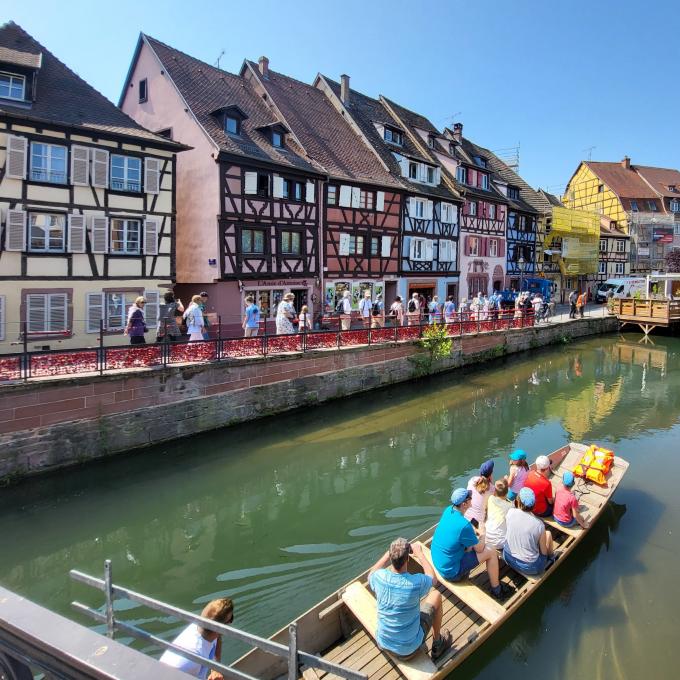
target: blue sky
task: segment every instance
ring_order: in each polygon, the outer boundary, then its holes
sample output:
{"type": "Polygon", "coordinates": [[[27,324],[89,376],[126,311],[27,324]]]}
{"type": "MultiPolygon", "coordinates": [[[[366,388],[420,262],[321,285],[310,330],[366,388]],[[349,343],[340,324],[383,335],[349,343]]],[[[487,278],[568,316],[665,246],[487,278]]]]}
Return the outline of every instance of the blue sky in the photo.
{"type": "Polygon", "coordinates": [[[271,68],[310,83],[318,71],[336,78],[342,73],[350,74],[352,87],[373,96],[382,94],[429,117],[437,127],[460,120],[469,139],[494,150],[520,145],[520,172],[529,183],[559,192],[591,146],[592,160],[618,161],[626,154],[637,164],[680,167],[678,136],[680,89],[676,84],[680,53],[676,6],[667,0],[574,2],[558,0],[459,1],[349,0],[288,1],[258,0],[187,1],[124,0],[108,3],[74,0],[65,3],[3,0],[0,20],[13,19],[106,96],[117,101],[140,30],[211,64],[223,50],[221,68],[237,72],[243,59],[268,55],[271,68]]]}

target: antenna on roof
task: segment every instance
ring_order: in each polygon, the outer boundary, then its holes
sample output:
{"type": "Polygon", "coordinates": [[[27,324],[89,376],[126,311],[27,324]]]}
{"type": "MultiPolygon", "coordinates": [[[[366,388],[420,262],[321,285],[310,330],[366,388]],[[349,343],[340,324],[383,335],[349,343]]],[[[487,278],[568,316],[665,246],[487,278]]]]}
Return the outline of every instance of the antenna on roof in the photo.
{"type": "Polygon", "coordinates": [[[517,146],[498,149],[492,152],[512,170],[517,173],[519,172],[520,146],[519,141],[517,146]]]}
{"type": "Polygon", "coordinates": [[[220,53],[217,58],[215,66],[219,69],[220,67],[220,61],[222,57],[225,53],[225,49],[222,49],[220,53]]]}
{"type": "Polygon", "coordinates": [[[458,111],[445,119],[445,124],[447,127],[451,125],[456,122],[457,117],[461,115],[463,111],[458,111]]]}
{"type": "Polygon", "coordinates": [[[588,154],[588,161],[591,161],[592,159],[592,150],[598,147],[594,145],[583,149],[583,152],[587,152],[588,154]]]}

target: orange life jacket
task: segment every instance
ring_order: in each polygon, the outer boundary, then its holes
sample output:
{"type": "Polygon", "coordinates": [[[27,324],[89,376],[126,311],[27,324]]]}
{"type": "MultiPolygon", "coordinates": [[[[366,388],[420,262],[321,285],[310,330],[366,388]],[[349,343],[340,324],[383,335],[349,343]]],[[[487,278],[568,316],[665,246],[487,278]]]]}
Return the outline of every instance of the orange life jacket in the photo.
{"type": "Polygon", "coordinates": [[[580,461],[573,469],[573,473],[578,476],[594,482],[600,485],[606,485],[606,475],[609,473],[614,461],[614,455],[613,451],[602,448],[592,444],[583,455],[580,461]]]}

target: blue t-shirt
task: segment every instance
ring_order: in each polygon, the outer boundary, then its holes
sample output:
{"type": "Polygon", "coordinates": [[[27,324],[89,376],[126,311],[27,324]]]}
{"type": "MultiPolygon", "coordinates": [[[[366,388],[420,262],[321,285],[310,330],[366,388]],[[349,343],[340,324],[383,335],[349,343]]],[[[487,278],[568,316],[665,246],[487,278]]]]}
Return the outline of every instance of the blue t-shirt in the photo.
{"type": "Polygon", "coordinates": [[[431,554],[434,565],[440,574],[446,578],[453,578],[458,574],[462,557],[466,548],[476,545],[479,541],[471,523],[452,505],[445,509],[435,530],[431,545],[431,554]]]}
{"type": "Polygon", "coordinates": [[[245,311],[246,317],[246,327],[251,328],[256,328],[259,326],[260,316],[260,310],[258,306],[254,303],[246,307],[245,311]]]}
{"type": "Polygon", "coordinates": [[[400,655],[408,655],[415,651],[423,642],[424,636],[420,623],[420,601],[429,591],[433,585],[432,578],[424,574],[397,573],[387,569],[380,569],[369,576],[369,585],[375,594],[377,602],[378,622],[376,639],[380,647],[400,655]]]}

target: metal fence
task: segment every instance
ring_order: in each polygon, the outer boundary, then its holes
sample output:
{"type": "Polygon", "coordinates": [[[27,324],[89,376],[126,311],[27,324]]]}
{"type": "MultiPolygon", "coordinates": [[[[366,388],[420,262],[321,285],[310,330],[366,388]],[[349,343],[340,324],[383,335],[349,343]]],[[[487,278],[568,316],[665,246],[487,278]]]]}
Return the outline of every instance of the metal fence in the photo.
{"type": "MultiPolygon", "coordinates": [[[[223,337],[221,323],[217,324],[214,337],[201,341],[156,342],[138,345],[106,345],[108,337],[102,327],[95,347],[45,349],[29,349],[28,333],[24,333],[21,351],[0,355],[0,382],[28,380],[34,378],[86,374],[102,374],[119,370],[170,366],[189,363],[222,361],[232,359],[253,358],[356,346],[384,344],[418,340],[430,324],[422,322],[406,325],[395,325],[341,330],[337,318],[329,320],[339,326],[335,329],[307,330],[290,334],[274,335],[267,333],[253,337],[223,337]]],[[[521,315],[500,313],[488,319],[474,318],[469,315],[460,315],[444,324],[449,337],[454,337],[534,326],[535,318],[531,311],[521,315]]]]}

